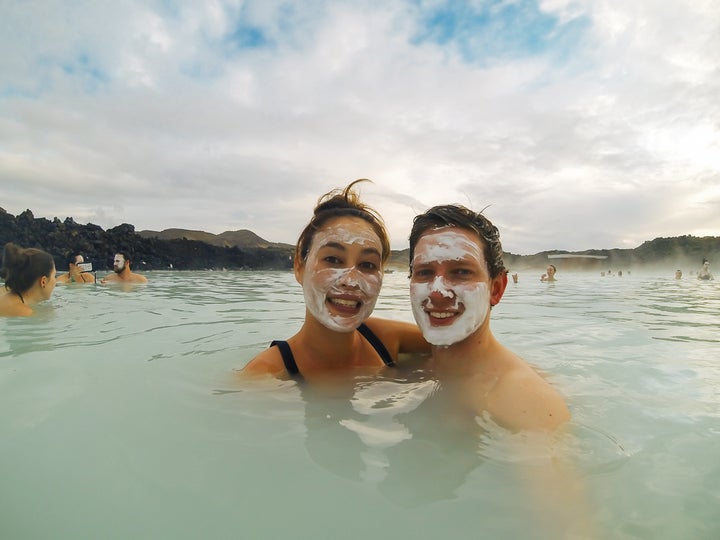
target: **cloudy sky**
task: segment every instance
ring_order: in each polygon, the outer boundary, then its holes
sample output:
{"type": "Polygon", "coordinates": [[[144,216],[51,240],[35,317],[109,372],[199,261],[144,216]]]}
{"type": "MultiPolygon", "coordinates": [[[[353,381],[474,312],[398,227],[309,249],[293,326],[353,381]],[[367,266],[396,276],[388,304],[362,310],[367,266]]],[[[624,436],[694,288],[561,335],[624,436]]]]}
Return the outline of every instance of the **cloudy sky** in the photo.
{"type": "Polygon", "coordinates": [[[0,207],[16,215],[29,207],[36,217],[69,217],[106,228],[130,222],[139,230],[177,227],[214,232],[248,228],[269,241],[294,243],[320,195],[359,177],[373,179],[360,190],[365,200],[384,214],[395,248],[406,248],[411,218],[431,205],[456,202],[484,211],[499,227],[505,250],[523,255],[551,249],[631,248],[659,236],[720,235],[720,3],[715,0],[457,0],[386,0],[72,1],[3,1],[0,9],[0,207]]]}

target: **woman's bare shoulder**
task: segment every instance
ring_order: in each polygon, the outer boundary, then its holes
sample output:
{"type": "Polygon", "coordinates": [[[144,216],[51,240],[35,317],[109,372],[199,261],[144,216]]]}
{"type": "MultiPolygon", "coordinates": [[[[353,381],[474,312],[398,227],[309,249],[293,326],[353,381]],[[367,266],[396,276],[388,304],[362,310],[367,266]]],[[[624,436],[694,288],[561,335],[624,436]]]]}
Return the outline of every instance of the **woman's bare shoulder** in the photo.
{"type": "Polygon", "coordinates": [[[8,292],[0,295],[0,316],[17,317],[31,316],[33,312],[32,308],[26,304],[16,301],[13,293],[8,292]]]}
{"type": "Polygon", "coordinates": [[[277,377],[283,374],[286,370],[278,347],[270,347],[257,354],[240,372],[241,378],[249,378],[267,376],[277,377]]]}

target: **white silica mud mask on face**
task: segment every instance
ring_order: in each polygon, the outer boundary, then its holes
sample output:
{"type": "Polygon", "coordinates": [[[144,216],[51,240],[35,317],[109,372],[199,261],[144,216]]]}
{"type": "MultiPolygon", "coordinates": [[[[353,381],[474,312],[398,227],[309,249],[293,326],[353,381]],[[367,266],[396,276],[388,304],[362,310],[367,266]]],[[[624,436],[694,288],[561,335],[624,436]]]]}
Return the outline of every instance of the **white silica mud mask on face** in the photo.
{"type": "Polygon", "coordinates": [[[114,265],[114,269],[117,271],[121,271],[124,269],[125,265],[125,261],[123,257],[121,256],[116,256],[114,259],[113,263],[114,265]]]}
{"type": "MultiPolygon", "coordinates": [[[[411,306],[415,318],[426,340],[434,346],[448,346],[466,339],[480,327],[487,317],[490,305],[490,295],[487,283],[475,280],[464,282],[450,282],[442,276],[436,275],[432,281],[411,282],[410,287],[411,306]],[[449,313],[454,313],[452,324],[433,325],[433,313],[436,319],[450,318],[449,313]],[[453,302],[444,301],[442,306],[432,306],[431,294],[453,302]],[[433,311],[433,307],[438,307],[438,313],[433,311]]],[[[466,233],[452,227],[445,227],[422,236],[417,243],[413,258],[413,269],[425,264],[440,264],[456,261],[471,260],[485,267],[486,265],[481,246],[470,238],[466,233]]]]}
{"type": "Polygon", "coordinates": [[[449,226],[433,230],[423,235],[417,242],[413,257],[413,266],[434,262],[441,263],[449,261],[459,261],[469,258],[474,259],[485,265],[485,258],[481,246],[465,234],[464,230],[449,226]]]}
{"type": "Polygon", "coordinates": [[[485,320],[489,310],[490,300],[488,286],[484,283],[474,283],[470,285],[447,285],[444,279],[439,277],[430,283],[413,283],[410,287],[410,292],[413,315],[426,340],[434,346],[448,346],[461,341],[465,339],[478,329],[485,320]],[[455,316],[454,322],[447,326],[433,326],[428,312],[432,313],[433,306],[429,296],[434,292],[438,293],[447,298],[454,298],[454,303],[448,309],[461,310],[461,305],[464,310],[460,315],[455,316]]]}
{"type": "Polygon", "coordinates": [[[311,314],[322,324],[329,329],[340,332],[350,332],[355,330],[373,311],[382,283],[382,270],[372,273],[363,271],[355,266],[336,268],[316,268],[318,261],[318,250],[330,244],[336,244],[348,246],[355,244],[381,251],[381,245],[378,237],[370,227],[362,228],[341,224],[337,224],[326,228],[316,233],[306,261],[302,285],[306,305],[311,314]],[[330,300],[339,307],[346,306],[354,312],[343,314],[331,313],[328,304],[330,300]]]}

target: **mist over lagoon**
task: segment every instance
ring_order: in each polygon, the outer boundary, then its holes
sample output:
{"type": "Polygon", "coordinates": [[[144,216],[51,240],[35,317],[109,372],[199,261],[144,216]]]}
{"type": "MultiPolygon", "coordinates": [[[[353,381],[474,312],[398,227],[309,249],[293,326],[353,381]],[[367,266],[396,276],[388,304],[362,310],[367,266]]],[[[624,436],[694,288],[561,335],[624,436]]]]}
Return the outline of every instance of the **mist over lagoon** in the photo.
{"type": "MultiPolygon", "coordinates": [[[[267,240],[248,230],[228,231],[220,235],[178,228],[161,231],[135,231],[134,225],[126,224],[106,230],[94,224],[78,224],[71,217],[64,220],[37,218],[28,210],[16,216],[0,210],[0,246],[11,241],[27,247],[40,247],[54,256],[57,269],[65,269],[67,254],[73,251],[79,252],[99,270],[112,270],[112,255],[119,250],[127,250],[134,254],[137,270],[167,269],[184,270],[225,269],[260,270],[291,270],[294,246],[267,240]]],[[[711,261],[720,254],[720,236],[697,237],[686,235],[677,237],[650,240],[633,249],[589,249],[579,252],[553,250],[529,255],[504,254],[505,265],[511,271],[542,271],[551,260],[561,271],[589,271],[594,272],[643,269],[669,274],[680,268],[686,275],[697,271],[705,258],[711,261]]],[[[409,250],[392,250],[388,265],[393,271],[405,272],[408,267],[409,250]]]]}

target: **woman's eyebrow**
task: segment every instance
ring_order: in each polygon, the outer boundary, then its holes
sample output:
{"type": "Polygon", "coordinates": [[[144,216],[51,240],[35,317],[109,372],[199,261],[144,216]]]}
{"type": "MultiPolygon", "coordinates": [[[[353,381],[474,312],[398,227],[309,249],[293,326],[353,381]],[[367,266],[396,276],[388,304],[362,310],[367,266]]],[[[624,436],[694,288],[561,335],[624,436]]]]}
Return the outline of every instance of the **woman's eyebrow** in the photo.
{"type": "MultiPolygon", "coordinates": [[[[337,242],[329,242],[323,245],[318,249],[326,249],[324,248],[343,250],[341,251],[346,251],[347,249],[345,245],[341,243],[337,242]]],[[[368,254],[374,254],[380,256],[380,252],[377,248],[371,247],[366,247],[368,248],[363,248],[362,253],[367,255],[368,254]]]]}
{"type": "Polygon", "coordinates": [[[328,242],[328,243],[321,246],[320,245],[320,249],[328,248],[337,249],[345,251],[346,247],[342,244],[337,242],[328,242]]]}
{"type": "MultiPolygon", "coordinates": [[[[344,244],[337,242],[329,242],[321,246],[320,246],[318,251],[320,252],[327,249],[333,250],[337,250],[343,253],[347,253],[347,248],[344,244]]],[[[373,256],[382,259],[382,255],[378,249],[374,247],[367,247],[362,249],[361,254],[362,256],[367,257],[373,256]]]]}
{"type": "Polygon", "coordinates": [[[375,248],[364,248],[361,252],[365,255],[376,255],[379,257],[381,257],[380,251],[375,248]]]}

